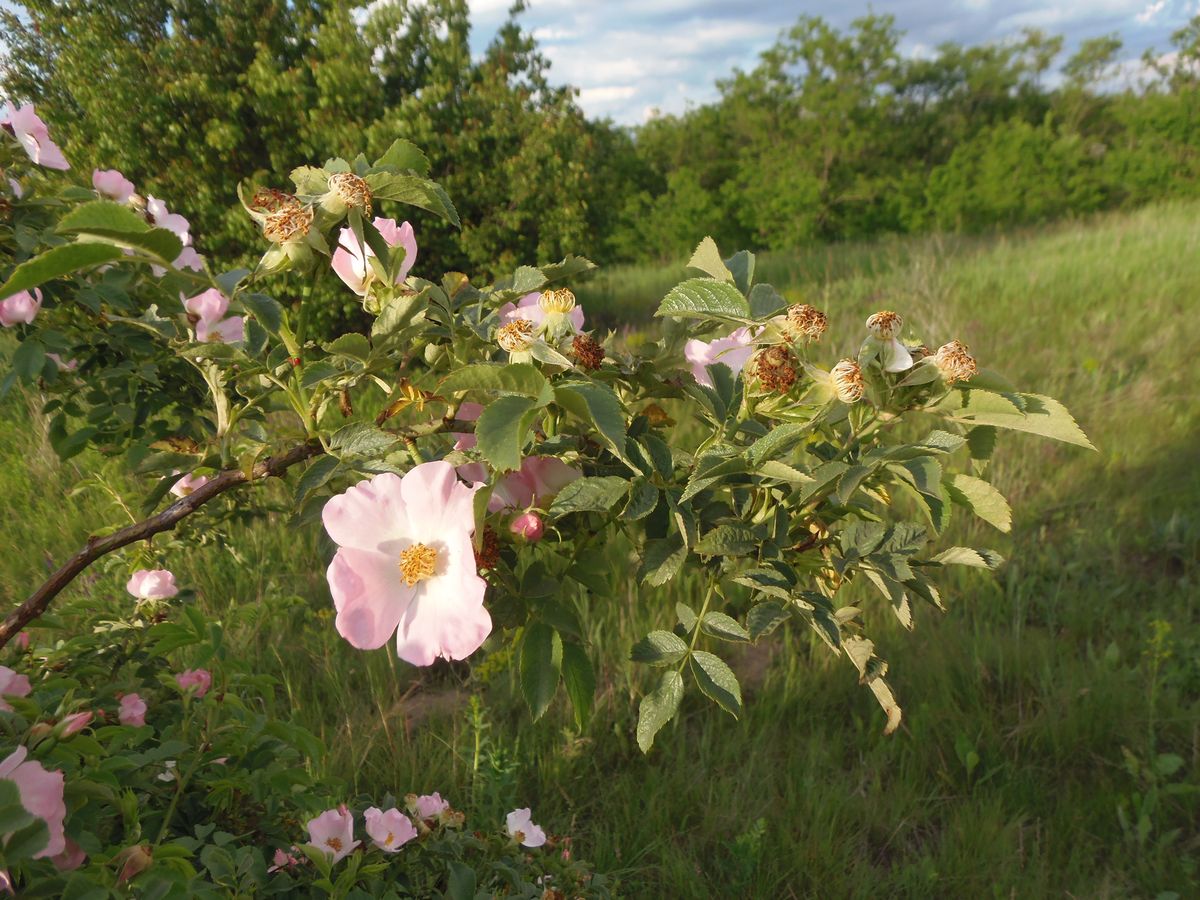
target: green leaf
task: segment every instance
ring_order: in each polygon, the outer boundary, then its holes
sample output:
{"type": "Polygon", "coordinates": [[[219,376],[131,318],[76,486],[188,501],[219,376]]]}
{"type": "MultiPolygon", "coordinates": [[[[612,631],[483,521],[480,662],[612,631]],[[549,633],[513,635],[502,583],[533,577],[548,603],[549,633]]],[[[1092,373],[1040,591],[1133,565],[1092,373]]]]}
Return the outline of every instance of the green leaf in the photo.
{"type": "Polygon", "coordinates": [[[643,561],[638,574],[638,580],[654,586],[660,586],[673,579],[680,569],[687,555],[687,551],[681,535],[675,533],[666,538],[646,540],[643,561]]]}
{"type": "Polygon", "coordinates": [[[495,364],[481,363],[464,367],[448,376],[438,385],[437,392],[444,395],[471,390],[480,390],[503,394],[516,394],[546,402],[549,398],[549,382],[535,366],[526,363],[512,364],[495,364]]]}
{"type": "Polygon", "coordinates": [[[169,264],[181,254],[183,244],[176,235],[165,229],[153,227],[125,205],[105,200],[98,200],[78,206],[61,219],[56,227],[58,233],[79,235],[145,251],[169,264]]]}
{"type": "Polygon", "coordinates": [[[456,860],[452,860],[448,863],[446,900],[475,900],[477,889],[477,881],[475,871],[469,866],[456,860]]]}
{"type": "Polygon", "coordinates": [[[562,260],[556,263],[544,265],[540,267],[545,279],[546,283],[572,279],[597,268],[595,263],[582,256],[569,255],[562,260]]]}
{"type": "Polygon", "coordinates": [[[545,713],[555,694],[561,673],[563,653],[563,644],[558,632],[545,623],[533,623],[527,627],[523,640],[520,661],[520,679],[522,691],[535,721],[545,713]]]}
{"type": "Polygon", "coordinates": [[[19,791],[15,782],[6,779],[0,781],[0,834],[5,834],[13,832],[29,824],[34,818],[24,807],[21,803],[19,791]]]}
{"type": "Polygon", "coordinates": [[[690,634],[696,626],[697,622],[697,616],[694,610],[686,604],[681,602],[677,602],[675,607],[677,616],[685,631],[690,634]]]}
{"type": "Polygon", "coordinates": [[[32,822],[18,829],[7,837],[3,850],[4,861],[8,866],[33,857],[47,847],[50,841],[49,830],[45,821],[40,818],[34,818],[32,822]]]}
{"type": "Polygon", "coordinates": [[[18,265],[4,284],[0,285],[0,299],[35,287],[78,270],[120,259],[123,255],[120,248],[108,244],[86,243],[72,243],[53,248],[18,265]]]}
{"type": "Polygon", "coordinates": [[[735,284],[743,294],[750,294],[755,268],[755,255],[747,250],[740,250],[724,262],[733,277],[735,284]]]}
{"type": "Polygon", "coordinates": [[[705,237],[698,245],[687,265],[690,268],[701,271],[719,281],[734,282],[734,277],[723,261],[713,237],[705,237]]]}
{"type": "Polygon", "coordinates": [[[578,729],[585,730],[591,715],[596,689],[596,679],[593,667],[586,651],[580,644],[567,643],[563,645],[562,668],[562,675],[564,687],[572,705],[575,722],[578,729]]]}
{"type": "Polygon", "coordinates": [[[964,474],[952,474],[945,480],[945,486],[952,501],[970,509],[982,519],[1003,532],[1011,531],[1011,510],[1004,496],[989,482],[964,474]]]}
{"type": "Polygon", "coordinates": [[[568,382],[554,386],[555,402],[577,417],[594,425],[603,440],[618,458],[625,460],[626,426],[624,410],[613,389],[604,384],[589,382],[568,382]]]}
{"type": "Polygon", "coordinates": [[[27,338],[17,346],[13,354],[12,361],[13,370],[23,381],[30,382],[42,373],[46,359],[46,353],[44,345],[38,340],[34,338],[27,338]]]}
{"type": "Polygon", "coordinates": [[[739,684],[736,676],[726,663],[714,654],[703,651],[695,651],[688,662],[691,671],[703,693],[736,718],[740,716],[742,709],[742,701],[739,684]]]}
{"type": "Polygon", "coordinates": [[[271,334],[277,336],[280,330],[282,322],[282,309],[279,303],[269,296],[257,293],[241,294],[239,299],[245,309],[252,314],[262,327],[271,334]]]}
{"type": "Polygon", "coordinates": [[[377,168],[387,167],[404,170],[410,170],[419,175],[427,175],[430,170],[430,163],[427,157],[415,144],[403,139],[396,139],[385,153],[374,162],[373,166],[377,168]]]}
{"type": "Polygon", "coordinates": [[[563,487],[556,496],[549,510],[549,515],[554,519],[573,512],[588,511],[605,511],[610,509],[626,494],[629,484],[625,479],[613,476],[585,477],[574,480],[563,487]]]}
{"type": "Polygon", "coordinates": [[[743,555],[753,552],[759,544],[751,529],[743,525],[735,525],[725,524],[711,530],[702,536],[694,548],[696,553],[703,556],[743,555]]]}
{"type": "Polygon", "coordinates": [[[751,640],[751,635],[743,626],[734,619],[726,614],[719,612],[713,611],[706,614],[701,624],[702,630],[707,634],[721,640],[737,642],[747,642],[751,640]]]}
{"type": "Polygon", "coordinates": [[[523,447],[528,430],[540,407],[537,401],[526,396],[506,395],[494,400],[486,406],[476,422],[475,432],[478,450],[498,472],[512,471],[520,467],[523,447]]]}
{"type": "Polygon", "coordinates": [[[707,318],[711,317],[744,321],[750,317],[749,307],[746,300],[732,283],[706,278],[699,278],[686,281],[671,289],[660,304],[655,316],[674,316],[684,318],[707,318]]]}
{"type": "Polygon", "coordinates": [[[643,698],[640,704],[636,734],[639,747],[643,753],[648,753],[652,747],[657,734],[677,713],[684,690],[683,680],[678,670],[670,669],[663,674],[658,687],[643,698]]]}
{"type": "Polygon", "coordinates": [[[325,455],[314,460],[304,472],[298,481],[295,492],[295,503],[300,504],[313,491],[327,483],[338,470],[341,465],[340,460],[333,456],[325,455]]]}
{"type": "Polygon", "coordinates": [[[1003,557],[995,551],[958,546],[949,548],[932,558],[932,562],[944,565],[961,565],[989,569],[996,569],[1003,561],[1003,557]]]}
{"type": "Polygon", "coordinates": [[[376,458],[381,456],[398,442],[398,438],[372,425],[362,422],[345,425],[332,435],[330,442],[330,447],[344,455],[351,455],[376,458]]]}
{"type": "Polygon", "coordinates": [[[752,640],[756,641],[761,637],[769,634],[790,617],[791,613],[791,606],[779,601],[772,600],[759,603],[752,607],[747,615],[748,630],[752,640]]]}
{"type": "Polygon", "coordinates": [[[638,477],[629,484],[629,499],[620,514],[620,518],[627,521],[638,521],[651,514],[658,504],[660,495],[658,489],[644,477],[638,477]]]}
{"type": "Polygon", "coordinates": [[[327,353],[346,356],[365,362],[370,355],[371,350],[370,343],[366,336],[358,333],[345,333],[330,342],[323,344],[323,348],[327,353]]]}
{"type": "Polygon", "coordinates": [[[656,630],[651,632],[635,644],[631,650],[631,661],[656,666],[667,666],[678,662],[688,653],[688,645],[674,633],[663,630],[656,630]]]}
{"type": "Polygon", "coordinates": [[[749,295],[749,308],[751,317],[760,321],[767,319],[784,311],[789,305],[787,300],[771,285],[763,283],[754,286],[749,295]]]}
{"type": "Polygon", "coordinates": [[[1091,449],[1095,448],[1066,408],[1054,399],[1039,394],[1015,394],[1010,396],[1022,404],[1023,412],[1012,399],[987,391],[973,389],[952,391],[937,407],[955,420],[974,425],[989,425],[1034,434],[1091,449]]]}
{"type": "Polygon", "coordinates": [[[745,455],[750,471],[757,471],[765,462],[777,459],[785,454],[802,441],[811,428],[808,424],[787,423],[778,425],[747,448],[745,455]]]}
{"type": "Polygon", "coordinates": [[[996,444],[997,432],[996,426],[982,425],[969,429],[967,436],[967,442],[971,459],[981,461],[991,460],[996,444]]]}
{"type": "Polygon", "coordinates": [[[367,175],[365,179],[370,187],[374,200],[392,200],[430,211],[457,227],[461,224],[456,209],[443,188],[436,183],[414,175],[377,173],[367,175]]]}

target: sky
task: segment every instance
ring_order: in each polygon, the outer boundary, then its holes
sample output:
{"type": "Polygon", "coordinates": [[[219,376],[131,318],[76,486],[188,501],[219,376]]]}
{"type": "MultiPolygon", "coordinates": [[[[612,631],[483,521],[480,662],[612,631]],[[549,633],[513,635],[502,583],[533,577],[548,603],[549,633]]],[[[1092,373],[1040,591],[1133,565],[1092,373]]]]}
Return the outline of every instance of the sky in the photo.
{"type": "MultiPolygon", "coordinates": [[[[972,44],[1002,40],[1029,26],[1066,37],[1067,52],[1083,39],[1117,32],[1126,43],[1122,56],[1130,61],[1127,71],[1134,72],[1144,49],[1168,50],[1170,34],[1200,12],[1200,0],[878,0],[870,5],[862,0],[775,0],[771,3],[737,0],[530,0],[522,25],[533,32],[551,64],[552,80],[580,88],[579,103],[587,114],[630,125],[642,123],[657,110],[673,114],[717,98],[715,82],[737,68],[752,69],[759,54],[802,14],[821,16],[841,30],[866,13],[892,14],[904,35],[901,48],[908,55],[928,54],[944,41],[972,44]]],[[[511,0],[470,0],[475,49],[481,52],[505,17],[511,0]]]]}

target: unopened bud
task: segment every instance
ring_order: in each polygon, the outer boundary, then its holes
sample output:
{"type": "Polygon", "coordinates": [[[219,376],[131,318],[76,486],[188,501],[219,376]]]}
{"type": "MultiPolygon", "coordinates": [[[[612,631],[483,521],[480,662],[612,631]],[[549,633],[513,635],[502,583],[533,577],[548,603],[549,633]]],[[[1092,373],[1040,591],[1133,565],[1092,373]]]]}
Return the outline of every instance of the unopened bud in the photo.
{"type": "Polygon", "coordinates": [[[152,847],[147,844],[131,846],[121,851],[114,859],[119,868],[118,883],[125,883],[147,869],[152,865],[153,857],[152,847]]]}
{"type": "Polygon", "coordinates": [[[55,728],[55,735],[60,739],[64,739],[79,733],[89,725],[93,717],[93,713],[89,711],[70,714],[63,718],[55,728]]]}
{"type": "Polygon", "coordinates": [[[544,536],[544,523],[538,515],[531,512],[527,512],[516,517],[511,523],[510,530],[515,534],[530,542],[537,542],[544,536]]]}

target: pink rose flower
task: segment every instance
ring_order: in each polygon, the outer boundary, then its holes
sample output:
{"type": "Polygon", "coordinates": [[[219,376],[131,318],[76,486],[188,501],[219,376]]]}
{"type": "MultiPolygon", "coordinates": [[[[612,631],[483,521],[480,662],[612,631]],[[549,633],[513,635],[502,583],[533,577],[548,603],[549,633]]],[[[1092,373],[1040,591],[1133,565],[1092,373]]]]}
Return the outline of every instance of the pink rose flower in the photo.
{"type": "Polygon", "coordinates": [[[335,809],[328,810],[306,823],[310,838],[309,845],[332,857],[331,862],[335,864],[356,849],[361,842],[353,839],[353,817],[344,804],[335,809]]]}
{"type": "MultiPolygon", "coordinates": [[[[520,470],[502,476],[493,491],[488,504],[489,513],[508,509],[526,509],[546,502],[568,484],[583,476],[581,471],[567,465],[555,457],[543,456],[531,456],[523,458],[520,470]]],[[[487,470],[482,463],[469,463],[458,467],[458,474],[465,480],[479,484],[487,480],[487,470]]]]}
{"type": "Polygon", "coordinates": [[[184,306],[187,312],[197,317],[195,328],[197,340],[204,342],[212,340],[228,343],[244,340],[244,318],[239,316],[223,318],[228,308],[229,300],[216,289],[209,289],[184,301],[184,306]]]}
{"type": "Polygon", "coordinates": [[[120,171],[113,169],[105,170],[95,169],[92,178],[93,188],[101,195],[120,203],[127,203],[135,192],[135,186],[120,171]]]}
{"type": "Polygon", "coordinates": [[[19,181],[13,178],[8,178],[8,185],[15,199],[21,199],[24,195],[24,191],[19,181]]]}
{"type": "Polygon", "coordinates": [[[27,676],[16,672],[7,666],[0,666],[0,710],[12,713],[13,707],[1,697],[7,695],[22,697],[28,696],[31,692],[31,684],[27,676]]]}
{"type": "Polygon", "coordinates": [[[4,112],[0,116],[0,126],[8,126],[13,132],[19,143],[33,162],[44,167],[61,170],[68,170],[70,166],[59,147],[50,139],[47,126],[36,114],[33,104],[25,104],[17,107],[7,102],[4,112]]]}
{"type": "Polygon", "coordinates": [[[544,536],[544,523],[536,513],[528,512],[515,517],[510,526],[510,531],[530,542],[537,542],[544,536]]]}
{"type": "MultiPolygon", "coordinates": [[[[503,305],[499,308],[498,313],[502,325],[519,318],[525,319],[540,327],[545,321],[547,313],[542,309],[539,302],[542,296],[541,292],[534,292],[524,296],[515,304],[510,302],[503,305]]],[[[576,332],[582,331],[584,326],[584,314],[581,306],[576,305],[567,314],[567,318],[576,332]]]]}
{"type": "Polygon", "coordinates": [[[60,853],[52,857],[52,861],[60,871],[71,871],[78,868],[86,861],[87,855],[79,845],[69,837],[65,837],[65,849],[60,853]]]}
{"type": "Polygon", "coordinates": [[[142,570],[135,571],[127,584],[127,590],[131,595],[144,600],[156,600],[169,598],[175,596],[179,591],[173,573],[166,569],[150,570],[142,570]]]}
{"type": "MultiPolygon", "coordinates": [[[[465,422],[477,420],[482,413],[484,407],[477,403],[465,401],[460,404],[456,415],[457,419],[465,422]]],[[[474,448],[477,443],[476,436],[472,433],[451,433],[456,440],[453,450],[465,450],[474,448]]]]}
{"type": "Polygon", "coordinates": [[[151,195],[147,198],[146,209],[156,227],[165,229],[176,235],[184,246],[191,245],[190,224],[186,218],[179,214],[170,212],[165,202],[151,195]]]}
{"type": "Polygon", "coordinates": [[[189,473],[175,482],[169,490],[175,496],[182,498],[188,496],[196,490],[206,484],[210,480],[206,476],[189,473]]]}
{"type": "Polygon", "coordinates": [[[23,651],[28,649],[30,642],[30,637],[28,632],[20,631],[14,639],[14,642],[19,649],[23,651]]]}
{"type": "Polygon", "coordinates": [[[120,701],[118,718],[122,725],[133,726],[145,726],[145,717],[147,710],[147,703],[136,693],[131,693],[123,696],[120,701]]]}
{"type": "Polygon", "coordinates": [[[0,302],[0,324],[4,327],[11,327],[19,323],[31,324],[40,310],[42,302],[42,294],[37,288],[30,291],[21,291],[6,298],[0,302]]]}
{"type": "Polygon", "coordinates": [[[395,808],[384,811],[372,806],[365,811],[364,816],[367,833],[378,848],[388,853],[395,853],[406,843],[418,836],[418,832],[409,818],[395,808]]]}
{"type": "MultiPolygon", "coordinates": [[[[273,865],[267,868],[267,873],[293,868],[299,866],[301,862],[300,858],[280,848],[275,850],[273,858],[273,865]]],[[[296,849],[294,845],[292,849],[296,849]]]]}
{"type": "Polygon", "coordinates": [[[188,269],[194,271],[202,272],[204,268],[203,258],[198,253],[193,246],[185,246],[178,257],[174,261],[173,265],[178,269],[188,269]]]}
{"type": "Polygon", "coordinates": [[[28,760],[26,747],[20,746],[0,764],[0,778],[15,783],[19,793],[21,804],[29,814],[44,821],[49,832],[49,840],[46,846],[34,855],[35,859],[55,856],[66,849],[64,826],[66,811],[64,799],[64,774],[60,771],[48,771],[38,761],[28,760]]]}
{"type": "Polygon", "coordinates": [[[90,710],[66,715],[58,724],[57,729],[60,739],[68,738],[82,731],[89,725],[93,718],[93,714],[90,710]]]}
{"type": "Polygon", "coordinates": [[[483,604],[486,583],[477,573],[471,537],[474,530],[473,496],[476,489],[458,482],[453,467],[442,460],[420,464],[401,477],[388,472],[358,484],[327,502],[322,514],[325,529],[339,547],[326,573],[337,612],[336,626],[340,634],[358,649],[378,649],[395,633],[399,657],[415,665],[431,665],[438,657],[461,660],[477,650],[492,629],[491,617],[483,604]]]}
{"type": "Polygon", "coordinates": [[[450,804],[440,796],[440,792],[434,792],[433,794],[410,797],[410,806],[421,819],[431,819],[450,809],[450,804]]]}
{"type": "Polygon", "coordinates": [[[709,342],[693,339],[687,341],[684,348],[684,354],[687,361],[692,364],[693,375],[699,384],[712,387],[712,381],[706,368],[707,365],[721,363],[727,366],[735,375],[740,373],[754,352],[752,344],[754,336],[747,327],[742,327],[733,331],[729,336],[709,342]]]}
{"type": "Polygon", "coordinates": [[[204,669],[194,669],[178,673],[174,678],[182,691],[187,692],[191,690],[197,699],[204,697],[212,683],[212,677],[210,672],[204,669]]]}
{"type": "MultiPolygon", "coordinates": [[[[374,274],[368,261],[375,256],[369,246],[360,245],[351,228],[344,228],[340,231],[338,247],[332,255],[332,267],[335,272],[352,291],[361,296],[365,296],[370,281],[374,274]]],[[[408,221],[398,225],[395,220],[376,217],[372,223],[389,247],[401,247],[405,254],[395,279],[395,284],[402,284],[415,262],[418,250],[413,229],[408,221]]]]}
{"type": "Polygon", "coordinates": [[[546,835],[543,829],[531,821],[531,808],[524,808],[512,811],[507,816],[506,821],[507,831],[514,841],[527,847],[534,848],[544,845],[546,841],[546,835]]]}

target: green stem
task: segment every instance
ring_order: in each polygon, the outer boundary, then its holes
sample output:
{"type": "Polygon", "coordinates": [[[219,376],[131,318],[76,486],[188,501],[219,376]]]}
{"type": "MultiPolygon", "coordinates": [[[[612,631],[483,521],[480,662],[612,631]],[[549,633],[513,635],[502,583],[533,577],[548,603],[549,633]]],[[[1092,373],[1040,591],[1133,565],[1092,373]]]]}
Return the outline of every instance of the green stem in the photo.
{"type": "Polygon", "coordinates": [[[687,654],[683,657],[677,670],[681,676],[684,667],[694,651],[700,635],[702,622],[707,612],[718,581],[717,573],[712,574],[691,638],[687,654]]]}

